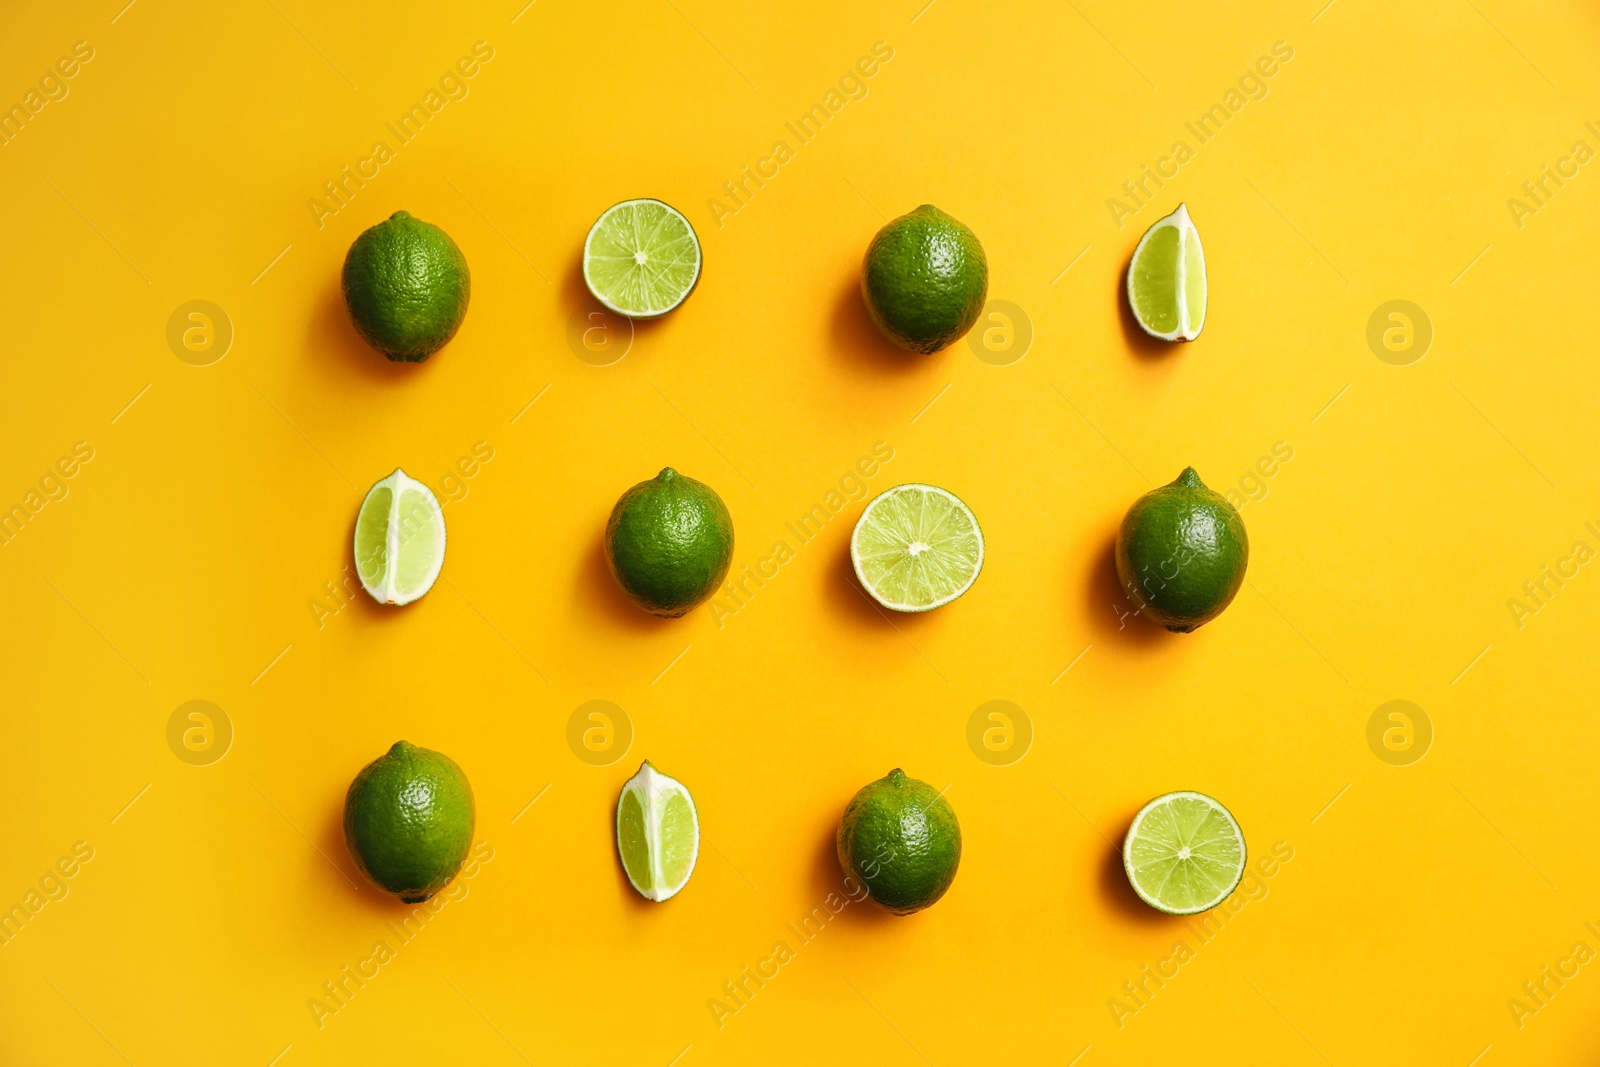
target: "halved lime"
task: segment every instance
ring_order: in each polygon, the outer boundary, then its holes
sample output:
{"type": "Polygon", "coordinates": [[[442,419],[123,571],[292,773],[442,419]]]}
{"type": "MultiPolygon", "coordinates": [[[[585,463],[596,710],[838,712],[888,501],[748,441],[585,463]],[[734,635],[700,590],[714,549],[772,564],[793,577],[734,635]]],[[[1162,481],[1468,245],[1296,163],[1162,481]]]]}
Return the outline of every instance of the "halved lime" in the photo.
{"type": "Polygon", "coordinates": [[[446,533],[440,505],[430,488],[398,469],[372,486],[366,495],[357,518],[354,539],[354,553],[359,578],[366,591],[381,604],[402,605],[418,599],[432,587],[441,570],[446,544],[446,533]]]}
{"type": "Polygon", "coordinates": [[[1151,800],[1134,818],[1123,847],[1124,867],[1134,892],[1151,907],[1168,914],[1191,915],[1216,907],[1232,893],[1242,878],[1247,856],[1246,845],[1237,822],[1222,804],[1203,793],[1181,790],[1151,800]]]}
{"type": "Polygon", "coordinates": [[[970,588],[983,566],[984,540],[975,516],[960,499],[942,488],[910,482],[890,489],[870,501],[853,530],[850,549],[855,572],[865,590],[884,607],[903,612],[927,611],[957,599],[970,588]]]}
{"type": "Polygon", "coordinates": [[[683,888],[692,873],[698,855],[699,835],[697,812],[689,792],[680,782],[655,770],[646,760],[636,775],[625,783],[618,801],[616,833],[619,856],[630,883],[644,898],[658,902],[668,900],[683,888]]]}
{"type": "Polygon", "coordinates": [[[1176,211],[1154,223],[1141,239],[1132,256],[1127,277],[1127,296],[1135,319],[1146,333],[1165,341],[1191,341],[1200,334],[1206,316],[1207,294],[1204,254],[1199,236],[1184,205],[1180,204],[1176,211]]]}
{"type": "Polygon", "coordinates": [[[679,211],[657,199],[637,199],[620,202],[605,211],[591,228],[585,242],[583,258],[584,279],[592,295],[607,308],[635,319],[661,316],[679,306],[696,286],[701,271],[701,249],[691,224],[679,211]]]}

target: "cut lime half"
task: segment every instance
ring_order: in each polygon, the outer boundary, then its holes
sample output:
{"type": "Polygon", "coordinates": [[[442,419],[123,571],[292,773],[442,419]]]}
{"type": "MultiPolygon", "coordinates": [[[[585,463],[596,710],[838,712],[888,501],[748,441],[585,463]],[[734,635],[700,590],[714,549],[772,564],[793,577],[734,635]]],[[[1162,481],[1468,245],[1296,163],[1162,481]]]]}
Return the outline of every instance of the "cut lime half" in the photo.
{"type": "Polygon", "coordinates": [[[381,604],[404,605],[421,597],[432,587],[441,570],[446,544],[446,532],[440,504],[430,489],[398,469],[371,487],[363,502],[355,525],[354,554],[359,578],[366,591],[381,604]]]}
{"type": "Polygon", "coordinates": [[[1151,336],[1165,341],[1191,341],[1199,336],[1206,317],[1207,289],[1204,254],[1199,236],[1184,205],[1180,204],[1176,211],[1154,223],[1141,239],[1132,256],[1127,277],[1127,292],[1130,308],[1140,327],[1151,336]]]}
{"type": "Polygon", "coordinates": [[[683,302],[696,286],[701,270],[701,248],[691,225],[681,213],[657,199],[637,199],[620,202],[605,211],[591,228],[585,242],[583,258],[584,281],[593,296],[608,309],[632,318],[651,318],[666,314],[683,302]]]}
{"type": "Polygon", "coordinates": [[[1151,800],[1135,817],[1123,845],[1123,860],[1129,882],[1139,897],[1152,907],[1167,914],[1190,915],[1214,908],[1229,896],[1241,881],[1247,857],[1246,845],[1237,822],[1221,803],[1202,793],[1179,790],[1151,800]]]}
{"type": "Polygon", "coordinates": [[[655,770],[646,760],[636,775],[625,783],[618,801],[616,833],[619,856],[625,872],[634,889],[648,900],[663,902],[678,893],[690,878],[698,856],[699,836],[697,812],[689,792],[680,782],[655,770]]]}
{"type": "Polygon", "coordinates": [[[948,491],[930,485],[911,483],[893,487],[873,499],[863,512],[852,533],[850,549],[855,572],[864,589],[882,606],[902,612],[922,612],[949,603],[964,594],[979,574],[984,560],[984,542],[977,520],[966,504],[948,491]]]}

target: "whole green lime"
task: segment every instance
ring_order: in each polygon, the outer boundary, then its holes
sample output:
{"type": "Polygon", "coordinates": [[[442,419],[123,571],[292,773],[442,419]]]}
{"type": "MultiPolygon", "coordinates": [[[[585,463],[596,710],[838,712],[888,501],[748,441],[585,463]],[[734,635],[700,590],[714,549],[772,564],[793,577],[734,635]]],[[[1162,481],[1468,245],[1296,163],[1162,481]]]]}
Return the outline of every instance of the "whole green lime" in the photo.
{"type": "Polygon", "coordinates": [[[343,830],[350,855],[363,873],[377,885],[408,903],[423,902],[447,885],[461,867],[471,845],[475,823],[475,804],[471,787],[459,766],[445,755],[401,741],[358,773],[346,795],[343,830]]]}
{"type": "Polygon", "coordinates": [[[1188,633],[1216,617],[1230,604],[1244,581],[1249,552],[1248,539],[1239,513],[1223,496],[1205,486],[1194,469],[1189,466],[1172,483],[1148,492],[1133,504],[1122,521],[1115,549],[1117,571],[1125,592],[1141,612],[1173,632],[1188,633]]]}
{"type": "Polygon", "coordinates": [[[400,211],[365,231],[353,243],[345,259],[342,275],[343,292],[353,324],[369,344],[392,361],[423,362],[452,339],[465,317],[470,297],[470,273],[460,249],[442,229],[400,211]]]}
{"type": "Polygon", "coordinates": [[[898,768],[859,790],[849,803],[839,824],[836,843],[842,869],[865,886],[871,899],[895,914],[910,914],[930,906],[944,895],[956,876],[961,854],[961,835],[956,816],[947,800],[928,783],[908,777],[898,768]]]}
{"type": "Polygon", "coordinates": [[[935,206],[925,204],[885,225],[875,236],[865,255],[861,287],[869,314],[885,336],[898,346],[921,353],[934,353],[961,338],[977,320],[986,300],[988,276],[986,257],[977,236],[967,227],[935,206]]]}
{"type": "Polygon", "coordinates": [[[607,564],[625,594],[644,610],[667,617],[679,617],[713,595],[730,567],[734,543],[732,521],[724,502],[713,489],[668,467],[653,479],[639,483],[622,494],[611,513],[604,535],[607,564]]]}

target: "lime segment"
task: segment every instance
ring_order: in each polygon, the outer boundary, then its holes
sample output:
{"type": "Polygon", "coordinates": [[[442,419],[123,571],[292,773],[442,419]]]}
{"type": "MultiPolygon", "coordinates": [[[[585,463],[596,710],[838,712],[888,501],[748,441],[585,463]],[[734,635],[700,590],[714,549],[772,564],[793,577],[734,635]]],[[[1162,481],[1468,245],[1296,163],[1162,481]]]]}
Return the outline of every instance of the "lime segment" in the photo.
{"type": "Polygon", "coordinates": [[[445,526],[439,502],[429,488],[398,469],[371,487],[358,514],[354,539],[354,553],[359,577],[365,590],[380,603],[394,605],[408,604],[424,595],[436,581],[442,567],[446,542],[445,526]]]}
{"type": "Polygon", "coordinates": [[[889,489],[871,501],[856,524],[851,539],[851,557],[857,577],[868,593],[884,607],[905,612],[922,612],[953,601],[969,589],[983,566],[984,540],[975,516],[960,499],[940,487],[911,483],[889,489]]]}
{"type": "Polygon", "coordinates": [[[1206,319],[1207,287],[1204,256],[1199,236],[1184,205],[1180,204],[1176,211],[1155,223],[1143,236],[1135,250],[1128,270],[1127,293],[1130,307],[1141,328],[1153,337],[1169,341],[1188,341],[1197,338],[1206,319]]]}
{"type": "Polygon", "coordinates": [[[1124,866],[1132,888],[1148,905],[1167,914],[1187,915],[1209,910],[1224,901],[1240,883],[1246,862],[1246,847],[1240,828],[1228,810],[1210,796],[1182,790],[1153,799],[1136,815],[1125,839],[1123,851],[1124,866]]]}
{"type": "Polygon", "coordinates": [[[620,202],[603,213],[590,230],[584,245],[583,266],[585,283],[595,298],[609,309],[636,319],[661,316],[681,304],[697,284],[701,268],[701,248],[691,225],[681,213],[657,199],[639,199],[620,202]]]}
{"type": "Polygon", "coordinates": [[[630,883],[646,899],[659,902],[671,898],[683,888],[693,871],[698,854],[699,834],[697,814],[691,795],[679,781],[660,773],[647,760],[624,786],[618,802],[616,835],[619,856],[630,883]]]}

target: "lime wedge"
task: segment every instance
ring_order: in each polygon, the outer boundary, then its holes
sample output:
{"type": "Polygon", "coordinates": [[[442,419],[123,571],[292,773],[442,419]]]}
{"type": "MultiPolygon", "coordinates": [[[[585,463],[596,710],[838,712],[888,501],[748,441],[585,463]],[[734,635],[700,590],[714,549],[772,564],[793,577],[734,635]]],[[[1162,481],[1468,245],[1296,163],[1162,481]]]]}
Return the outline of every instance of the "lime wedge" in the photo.
{"type": "Polygon", "coordinates": [[[617,846],[623,868],[632,886],[646,899],[659,902],[669,899],[683,888],[692,873],[698,855],[699,835],[697,812],[689,792],[680,782],[659,772],[646,760],[636,775],[624,784],[617,806],[617,846]]]}
{"type": "Polygon", "coordinates": [[[354,553],[359,578],[366,591],[381,604],[402,605],[418,599],[432,587],[441,569],[447,542],[441,506],[429,488],[398,469],[369,489],[357,518],[354,539],[354,553]]]}
{"type": "Polygon", "coordinates": [[[620,202],[604,212],[591,228],[584,244],[583,268],[586,285],[597,300],[611,310],[633,318],[651,318],[666,314],[684,301],[697,284],[701,269],[701,248],[691,225],[681,213],[657,199],[638,199],[620,202]]]}
{"type": "Polygon", "coordinates": [[[1240,882],[1246,862],[1246,845],[1236,820],[1217,800],[1198,792],[1183,791],[1166,794],[1151,801],[1135,816],[1124,842],[1123,855],[1125,869],[1133,890],[1150,906],[1167,914],[1187,915],[1209,910],[1224,901],[1240,882]]]}
{"type": "Polygon", "coordinates": [[[975,516],[960,499],[942,488],[914,483],[893,487],[870,501],[857,523],[851,538],[851,557],[855,572],[865,590],[882,606],[905,613],[927,611],[957,599],[970,588],[983,566],[984,540],[975,516]]]}
{"type": "Polygon", "coordinates": [[[1184,205],[1180,204],[1176,211],[1153,224],[1141,239],[1133,254],[1127,276],[1127,295],[1133,315],[1145,332],[1159,339],[1169,341],[1191,341],[1200,334],[1206,316],[1207,294],[1204,254],[1199,236],[1184,205]]]}

